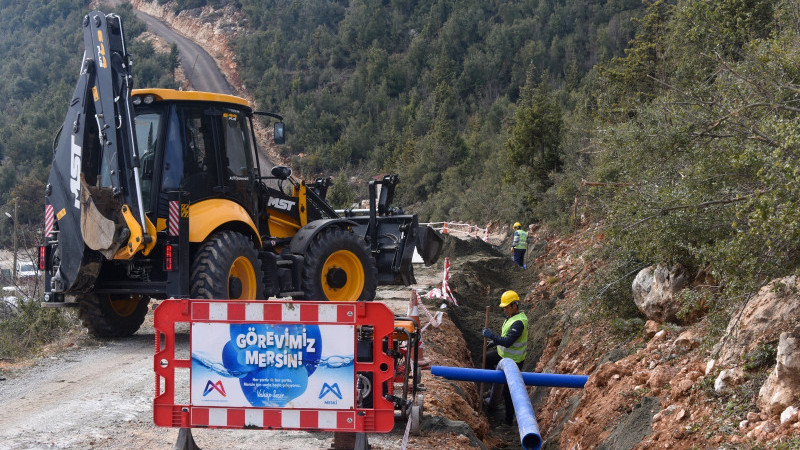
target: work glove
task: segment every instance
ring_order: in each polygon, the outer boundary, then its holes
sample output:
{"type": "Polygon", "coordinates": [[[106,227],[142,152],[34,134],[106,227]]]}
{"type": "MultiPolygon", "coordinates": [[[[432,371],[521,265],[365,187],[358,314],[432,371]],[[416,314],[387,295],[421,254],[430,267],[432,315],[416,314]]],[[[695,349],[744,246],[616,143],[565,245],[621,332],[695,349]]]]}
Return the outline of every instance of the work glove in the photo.
{"type": "Polygon", "coordinates": [[[491,329],[487,328],[482,329],[482,333],[483,337],[491,339],[494,334],[491,329]]]}

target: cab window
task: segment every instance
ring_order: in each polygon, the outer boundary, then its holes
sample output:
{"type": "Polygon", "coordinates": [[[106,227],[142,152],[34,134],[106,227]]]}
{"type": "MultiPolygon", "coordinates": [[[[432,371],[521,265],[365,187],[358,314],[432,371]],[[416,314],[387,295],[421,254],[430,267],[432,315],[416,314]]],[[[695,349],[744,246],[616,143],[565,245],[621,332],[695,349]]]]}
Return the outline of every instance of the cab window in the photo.
{"type": "Polygon", "coordinates": [[[140,160],[141,171],[140,176],[143,201],[146,205],[150,198],[152,186],[156,150],[158,143],[159,129],[161,118],[161,112],[144,112],[139,114],[135,118],[135,131],[137,142],[138,155],[140,160]]]}
{"type": "Polygon", "coordinates": [[[241,178],[249,176],[253,163],[251,159],[249,134],[246,124],[246,117],[241,113],[235,110],[226,110],[222,116],[222,137],[227,166],[227,173],[229,180],[242,181],[241,178]]]}

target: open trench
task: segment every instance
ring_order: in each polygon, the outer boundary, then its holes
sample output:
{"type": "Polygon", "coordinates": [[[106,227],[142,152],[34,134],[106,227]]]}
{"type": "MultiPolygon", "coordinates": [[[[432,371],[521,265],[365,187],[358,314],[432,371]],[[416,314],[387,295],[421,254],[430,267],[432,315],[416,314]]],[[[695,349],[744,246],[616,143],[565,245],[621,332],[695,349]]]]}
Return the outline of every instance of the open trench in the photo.
{"type": "MultiPolygon", "coordinates": [[[[462,240],[447,235],[442,256],[437,264],[429,268],[416,269],[418,281],[441,282],[443,259],[449,256],[451,265],[449,285],[459,305],[446,308],[445,322],[438,328],[428,328],[423,334],[425,354],[436,365],[467,367],[481,367],[483,340],[481,333],[486,316],[486,306],[490,307],[489,325],[498,334],[505,318],[497,304],[503,291],[510,289],[516,290],[523,299],[536,278],[533,269],[524,270],[514,264],[510,254],[506,255],[493,246],[477,239],[462,240]]],[[[426,371],[423,376],[426,392],[424,430],[426,421],[436,420],[436,431],[446,431],[447,427],[462,421],[470,427],[477,439],[471,439],[470,445],[492,448],[519,448],[519,435],[516,428],[500,431],[497,427],[503,420],[502,405],[489,411],[480,407],[477,383],[452,381],[430,376],[426,371]]],[[[534,371],[544,350],[549,330],[555,326],[555,320],[549,313],[557,302],[555,297],[545,302],[537,302],[533,309],[522,303],[530,321],[528,354],[524,366],[524,371],[534,371]]],[[[443,301],[435,299],[422,299],[432,314],[443,301]]],[[[534,391],[532,395],[546,395],[546,390],[534,391]]]]}

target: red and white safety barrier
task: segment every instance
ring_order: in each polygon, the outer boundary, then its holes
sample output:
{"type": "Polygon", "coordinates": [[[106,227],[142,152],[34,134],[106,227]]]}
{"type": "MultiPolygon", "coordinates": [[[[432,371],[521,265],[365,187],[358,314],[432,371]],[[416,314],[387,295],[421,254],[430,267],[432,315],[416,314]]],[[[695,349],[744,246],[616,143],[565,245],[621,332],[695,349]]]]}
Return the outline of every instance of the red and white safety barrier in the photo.
{"type": "Polygon", "coordinates": [[[199,407],[194,407],[192,410],[190,427],[210,427],[239,428],[252,427],[268,429],[307,429],[316,430],[321,429],[356,430],[356,424],[355,411],[276,409],[267,409],[199,407]]]}
{"type": "Polygon", "coordinates": [[[355,323],[355,304],[344,304],[288,303],[268,302],[254,303],[213,302],[196,301],[193,305],[192,312],[192,320],[219,321],[261,321],[265,320],[290,322],[295,323],[317,322],[322,323],[355,323]]]}
{"type": "Polygon", "coordinates": [[[430,223],[421,223],[418,225],[426,225],[445,234],[454,234],[457,236],[472,237],[479,240],[483,234],[482,240],[487,243],[488,239],[488,228],[482,228],[472,224],[452,222],[432,222],[430,223]]]}
{"type": "Polygon", "coordinates": [[[425,329],[429,325],[436,327],[441,326],[441,313],[439,313],[435,316],[431,314],[424,304],[420,301],[420,297],[416,289],[412,289],[412,295],[409,307],[408,316],[416,320],[419,325],[419,310],[422,309],[428,319],[428,324],[426,324],[425,329]]]}
{"type": "Polygon", "coordinates": [[[453,295],[449,286],[450,268],[450,264],[449,257],[445,257],[444,270],[441,287],[433,289],[426,294],[426,297],[430,299],[437,298],[452,302],[455,306],[459,306],[457,301],[453,295]]]}
{"type": "MultiPolygon", "coordinates": [[[[383,349],[382,342],[391,350],[394,330],[394,314],[381,302],[327,302],[207,300],[169,299],[161,302],[154,313],[155,347],[153,366],[155,373],[155,397],[153,403],[153,421],[156,426],[190,428],[271,429],[290,429],[343,432],[390,432],[394,426],[394,403],[387,398],[395,392],[391,380],[394,376],[392,355],[383,349]],[[322,333],[323,340],[349,338],[338,346],[353,357],[352,368],[342,372],[346,378],[335,378],[331,383],[338,389],[334,381],[356,386],[356,375],[368,374],[375,386],[387,386],[384,395],[375,395],[369,408],[361,406],[318,407],[316,390],[306,397],[298,397],[292,406],[257,406],[248,400],[227,399],[229,404],[209,405],[198,396],[193,396],[188,404],[176,403],[176,391],[188,387],[177,383],[186,381],[175,372],[179,369],[189,369],[189,381],[218,385],[226,398],[222,382],[231,378],[219,373],[208,379],[203,368],[196,367],[192,360],[177,355],[176,323],[189,323],[192,358],[198,345],[223,348],[220,344],[228,340],[228,327],[251,325],[267,328],[282,325],[302,325],[326,327],[331,333],[322,333]],[[371,342],[368,362],[355,359],[357,330],[365,326],[372,330],[371,337],[357,339],[371,342]]],[[[335,396],[341,399],[354,398],[356,392],[343,389],[335,396]]]]}

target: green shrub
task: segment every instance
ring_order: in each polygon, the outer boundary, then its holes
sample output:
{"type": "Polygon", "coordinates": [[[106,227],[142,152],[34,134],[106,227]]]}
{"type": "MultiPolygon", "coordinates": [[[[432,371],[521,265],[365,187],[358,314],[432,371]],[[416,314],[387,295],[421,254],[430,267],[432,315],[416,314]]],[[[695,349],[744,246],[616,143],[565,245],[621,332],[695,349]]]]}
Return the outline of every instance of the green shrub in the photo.
{"type": "Polygon", "coordinates": [[[776,362],[777,350],[777,346],[775,342],[764,342],[762,341],[750,352],[743,356],[744,369],[750,371],[761,368],[774,366],[776,362]]]}
{"type": "Polygon", "coordinates": [[[0,321],[0,359],[12,359],[24,357],[37,352],[43,345],[55,341],[61,337],[68,331],[79,327],[79,322],[71,310],[48,308],[42,308],[38,300],[27,300],[19,303],[16,316],[0,321]]]}

